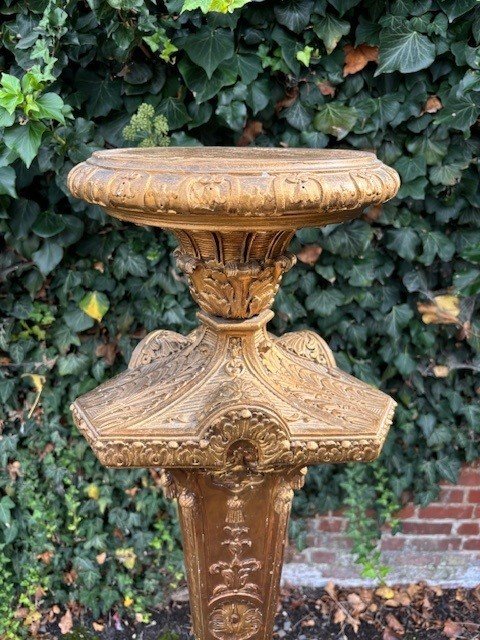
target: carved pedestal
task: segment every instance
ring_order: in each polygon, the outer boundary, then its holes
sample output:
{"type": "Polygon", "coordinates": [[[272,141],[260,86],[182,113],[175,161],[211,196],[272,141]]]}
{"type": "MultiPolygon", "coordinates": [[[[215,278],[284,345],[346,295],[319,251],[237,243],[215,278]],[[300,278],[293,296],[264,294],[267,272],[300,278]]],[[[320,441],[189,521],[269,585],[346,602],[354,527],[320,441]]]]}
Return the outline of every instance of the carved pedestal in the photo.
{"type": "Polygon", "coordinates": [[[301,488],[307,465],[325,462],[371,461],[378,455],[391,422],[395,403],[390,397],[338,369],[328,345],[313,331],[294,332],[278,338],[267,333],[266,324],[273,315],[269,309],[283,275],[295,262],[286,250],[296,227],[319,226],[354,218],[368,204],[380,204],[397,193],[399,176],[369,153],[277,149],[165,148],[98,152],[70,172],[69,187],[74,195],[101,206],[118,218],[169,229],[178,237],[177,262],[189,279],[191,293],[201,308],[199,328],[186,337],[167,330],[154,331],[139,343],[125,372],[78,399],[72,408],[75,421],[102,463],[110,467],[163,467],[166,493],[178,499],[194,628],[198,640],[268,640],[272,634],[287,527],[294,488],[301,488]]]}

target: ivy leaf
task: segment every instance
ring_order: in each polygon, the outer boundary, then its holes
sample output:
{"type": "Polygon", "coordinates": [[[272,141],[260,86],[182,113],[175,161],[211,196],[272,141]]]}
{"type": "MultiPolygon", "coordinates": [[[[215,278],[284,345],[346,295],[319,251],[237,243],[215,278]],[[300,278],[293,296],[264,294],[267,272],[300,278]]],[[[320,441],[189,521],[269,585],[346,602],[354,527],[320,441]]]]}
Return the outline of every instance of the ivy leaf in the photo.
{"type": "Polygon", "coordinates": [[[444,124],[469,134],[469,129],[477,120],[479,112],[479,106],[468,95],[459,97],[451,95],[444,103],[444,108],[438,112],[434,121],[436,125],[444,124]]]}
{"type": "Polygon", "coordinates": [[[7,195],[17,199],[17,194],[15,188],[16,173],[13,167],[7,166],[3,167],[0,167],[0,195],[7,195]]]}
{"type": "Polygon", "coordinates": [[[8,114],[13,115],[17,106],[23,102],[24,98],[19,79],[12,75],[5,73],[3,73],[0,80],[0,106],[8,112],[8,114]]]}
{"type": "Polygon", "coordinates": [[[335,49],[342,36],[347,35],[350,30],[350,24],[337,18],[330,14],[328,14],[319,20],[313,27],[315,33],[323,41],[326,51],[330,54],[335,49]]]}
{"type": "Polygon", "coordinates": [[[345,296],[339,289],[329,288],[324,290],[319,290],[308,296],[306,300],[306,308],[309,310],[313,310],[319,315],[323,317],[330,316],[335,311],[338,306],[342,305],[345,301],[345,296]]]}
{"type": "Polygon", "coordinates": [[[475,7],[478,7],[478,0],[437,0],[440,7],[446,14],[450,22],[461,16],[475,7]]]}
{"type": "Polygon", "coordinates": [[[326,237],[320,240],[321,246],[334,254],[344,257],[352,257],[357,256],[365,252],[373,237],[373,229],[368,223],[357,220],[352,223],[340,226],[332,233],[326,237]]]}
{"type": "Polygon", "coordinates": [[[23,161],[28,168],[37,154],[46,127],[43,123],[34,121],[29,121],[23,125],[16,125],[6,130],[4,134],[3,140],[6,146],[17,154],[23,161]]]}
{"type": "Polygon", "coordinates": [[[38,205],[35,201],[23,198],[12,204],[11,211],[10,227],[14,235],[17,239],[21,239],[25,238],[39,214],[40,209],[38,205]]]}
{"type": "Polygon", "coordinates": [[[43,238],[49,238],[58,234],[64,230],[66,225],[62,218],[62,216],[49,211],[41,212],[32,226],[32,231],[37,235],[43,238]]]}
{"type": "Polygon", "coordinates": [[[39,110],[36,113],[36,117],[39,118],[53,119],[65,125],[65,119],[62,110],[64,103],[60,96],[54,93],[46,93],[34,101],[39,110]]]}
{"type": "Polygon", "coordinates": [[[86,294],[79,303],[79,306],[82,311],[90,317],[100,322],[108,310],[110,306],[108,298],[105,294],[97,291],[93,291],[86,294]]]}
{"type": "Polygon", "coordinates": [[[288,0],[275,4],[274,11],[275,15],[279,23],[285,26],[296,33],[299,33],[306,28],[309,23],[312,10],[314,5],[313,0],[288,0]]]}
{"type": "Polygon", "coordinates": [[[353,129],[358,117],[357,111],[352,107],[336,102],[332,102],[321,106],[317,112],[313,120],[313,125],[316,130],[327,134],[334,135],[339,140],[343,138],[353,129]]]}
{"type": "Polygon", "coordinates": [[[426,175],[426,159],[421,155],[410,157],[403,155],[394,165],[394,167],[399,173],[403,182],[409,182],[419,177],[422,177],[426,175]]]}
{"type": "Polygon", "coordinates": [[[209,79],[212,77],[213,73],[218,67],[222,61],[229,59],[234,53],[233,33],[225,29],[213,29],[207,26],[203,26],[197,33],[188,36],[184,44],[184,49],[192,61],[204,69],[209,79]]]}
{"type": "Polygon", "coordinates": [[[459,474],[461,465],[459,460],[453,457],[449,456],[445,456],[436,460],[436,466],[439,472],[440,476],[449,482],[455,484],[458,479],[458,474],[459,474]]]}
{"type": "Polygon", "coordinates": [[[393,25],[382,30],[380,34],[379,65],[375,73],[375,77],[382,73],[390,73],[396,71],[404,73],[412,73],[428,67],[432,64],[435,58],[435,46],[428,37],[418,32],[407,21],[397,19],[393,25]]]}
{"type": "Polygon", "coordinates": [[[0,127],[9,127],[14,124],[15,120],[15,115],[14,113],[10,114],[8,111],[1,107],[0,108],[0,127]]]}
{"type": "Polygon", "coordinates": [[[147,272],[147,265],[144,257],[134,252],[126,245],[121,245],[116,254],[114,260],[114,270],[117,277],[121,279],[128,273],[133,276],[142,277],[146,276],[147,272]]]}
{"type": "Polygon", "coordinates": [[[100,578],[100,573],[98,568],[90,559],[82,557],[76,557],[74,560],[74,567],[77,572],[79,577],[87,589],[92,589],[99,582],[100,578]]]}
{"type": "Polygon", "coordinates": [[[77,89],[86,101],[86,111],[89,118],[109,115],[112,110],[120,108],[123,105],[120,91],[121,87],[121,83],[117,80],[113,80],[107,76],[103,78],[92,72],[82,69],[77,73],[75,83],[77,89]]]}
{"type": "Polygon", "coordinates": [[[283,111],[283,114],[290,125],[296,129],[303,131],[307,129],[312,121],[312,112],[303,105],[300,100],[296,100],[292,105],[283,111]]]}
{"type": "Polygon", "coordinates": [[[407,260],[413,260],[417,255],[417,251],[421,242],[419,236],[413,229],[407,227],[405,228],[391,230],[387,232],[387,247],[395,251],[398,255],[407,260]]]}
{"type": "Polygon", "coordinates": [[[419,261],[426,265],[431,265],[436,255],[444,262],[449,262],[452,258],[455,252],[455,245],[445,234],[440,231],[428,231],[422,234],[423,254],[419,257],[419,261]]]}
{"type": "Polygon", "coordinates": [[[78,308],[73,308],[68,310],[64,314],[64,319],[67,326],[69,328],[75,333],[79,333],[88,329],[94,326],[93,318],[89,317],[85,312],[78,308]]]}
{"type": "Polygon", "coordinates": [[[57,244],[50,241],[45,241],[41,248],[32,254],[33,261],[38,267],[44,276],[49,274],[60,262],[63,256],[63,249],[57,244]]]}
{"type": "Polygon", "coordinates": [[[402,329],[405,328],[413,317],[414,313],[408,304],[394,305],[390,312],[385,317],[383,321],[387,334],[398,341],[401,334],[402,329]]]}
{"type": "Polygon", "coordinates": [[[358,5],[361,0],[328,0],[330,5],[332,5],[339,13],[341,16],[345,13],[351,8],[358,5]]]}
{"type": "Polygon", "coordinates": [[[158,109],[158,113],[164,115],[168,122],[169,130],[175,130],[180,128],[187,123],[191,119],[183,102],[173,97],[168,97],[159,104],[158,109]]]}
{"type": "Polygon", "coordinates": [[[10,527],[11,521],[11,510],[16,506],[9,496],[4,496],[0,501],[0,522],[7,527],[10,527]]]}

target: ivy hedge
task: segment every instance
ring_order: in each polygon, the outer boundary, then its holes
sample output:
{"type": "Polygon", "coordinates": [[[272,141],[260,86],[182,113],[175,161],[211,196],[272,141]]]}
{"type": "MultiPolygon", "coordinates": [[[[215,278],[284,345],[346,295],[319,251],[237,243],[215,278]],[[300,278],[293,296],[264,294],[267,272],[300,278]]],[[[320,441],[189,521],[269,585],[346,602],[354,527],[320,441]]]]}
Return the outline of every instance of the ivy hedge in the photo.
{"type": "MultiPolygon", "coordinates": [[[[478,352],[480,347],[478,318],[480,219],[478,154],[480,102],[480,8],[475,0],[313,0],[189,2],[182,13],[182,0],[89,0],[81,2],[49,0],[5,1],[0,7],[0,226],[5,247],[1,255],[0,392],[0,636],[10,638],[36,633],[45,609],[85,606],[98,616],[112,608],[141,614],[158,600],[162,583],[178,576],[178,535],[172,506],[162,500],[157,474],[144,471],[109,471],[102,469],[72,424],[68,409],[71,400],[123,369],[136,343],[147,332],[164,326],[185,332],[195,326],[195,309],[171,258],[172,240],[158,230],[136,227],[108,218],[99,208],[71,199],[64,183],[69,169],[98,149],[127,145],[121,133],[143,102],[153,106],[162,145],[166,118],[171,145],[249,145],[372,149],[401,174],[402,186],[397,199],[349,224],[299,232],[291,248],[299,254],[300,264],[286,276],[275,306],[274,332],[312,327],[328,340],[342,368],[394,395],[399,405],[385,451],[375,469],[360,472],[368,500],[380,507],[387,493],[398,500],[407,490],[423,505],[437,496],[439,480],[455,481],[461,463],[479,458],[478,352]],[[212,7],[226,12],[202,13],[212,7]]],[[[304,491],[296,499],[296,513],[303,515],[338,506],[360,477],[340,465],[311,469],[304,491]]],[[[156,139],[152,127],[137,142],[156,139]]],[[[138,135],[138,117],[126,132],[138,135]]]]}

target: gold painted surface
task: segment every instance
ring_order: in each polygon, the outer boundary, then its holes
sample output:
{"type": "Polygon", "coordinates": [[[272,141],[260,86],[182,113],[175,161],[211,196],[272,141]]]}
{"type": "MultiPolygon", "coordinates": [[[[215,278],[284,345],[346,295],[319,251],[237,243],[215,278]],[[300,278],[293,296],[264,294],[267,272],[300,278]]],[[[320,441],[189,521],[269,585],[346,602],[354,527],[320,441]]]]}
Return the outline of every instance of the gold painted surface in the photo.
{"type": "Polygon", "coordinates": [[[390,397],[338,369],[328,345],[310,329],[274,338],[265,328],[273,314],[269,310],[284,274],[296,260],[286,250],[296,228],[336,223],[357,217],[366,205],[379,204],[394,196],[399,186],[398,175],[370,153],[349,151],[215,148],[156,149],[126,149],[98,152],[70,172],[68,184],[73,194],[105,208],[111,215],[136,223],[168,228],[178,237],[177,262],[189,280],[191,293],[201,308],[199,328],[186,337],[165,329],[152,332],[137,345],[126,371],[78,399],[72,407],[75,422],[103,464],[112,467],[164,467],[165,491],[179,503],[194,628],[198,640],[270,640],[272,632],[287,526],[294,489],[302,485],[306,465],[328,462],[371,461],[378,456],[392,419],[395,403],[390,397]]]}

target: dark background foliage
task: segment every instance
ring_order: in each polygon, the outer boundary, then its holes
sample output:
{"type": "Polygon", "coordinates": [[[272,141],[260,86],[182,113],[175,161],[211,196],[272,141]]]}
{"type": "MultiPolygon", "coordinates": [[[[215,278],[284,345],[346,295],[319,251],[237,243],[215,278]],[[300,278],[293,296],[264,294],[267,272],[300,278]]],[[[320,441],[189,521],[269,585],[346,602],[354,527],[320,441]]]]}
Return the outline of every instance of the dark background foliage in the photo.
{"type": "MultiPolygon", "coordinates": [[[[124,368],[135,345],[145,333],[163,326],[184,332],[195,326],[195,309],[171,259],[172,240],[160,231],[124,224],[69,196],[64,182],[69,169],[97,149],[126,145],[120,133],[140,104],[147,101],[168,120],[172,144],[292,146],[372,149],[401,174],[403,185],[396,200],[350,224],[298,232],[292,247],[302,260],[285,278],[276,303],[272,330],[279,332],[309,326],[327,339],[343,369],[391,393],[400,405],[381,461],[391,489],[398,497],[408,490],[423,504],[435,497],[440,479],[454,482],[461,463],[479,456],[478,381],[479,324],[474,315],[478,289],[479,229],[478,152],[480,10],[475,0],[296,0],[252,2],[231,14],[180,12],[181,1],[112,0],[7,2],[1,4],[0,70],[21,78],[34,64],[49,71],[48,91],[59,94],[72,111],[63,124],[37,115],[45,130],[36,142],[34,120],[16,112],[14,124],[4,118],[4,143],[0,142],[0,224],[5,244],[0,263],[1,286],[0,461],[1,623],[14,629],[13,612],[20,606],[21,626],[34,627],[42,605],[77,603],[99,612],[122,606],[141,612],[160,597],[159,585],[176,571],[177,537],[173,508],[162,500],[156,473],[103,470],[73,426],[67,409],[72,399],[124,368]],[[92,295],[104,305],[100,323],[84,312],[92,295]]],[[[346,474],[340,465],[311,469],[304,491],[296,499],[297,515],[338,506],[346,474]]]]}

